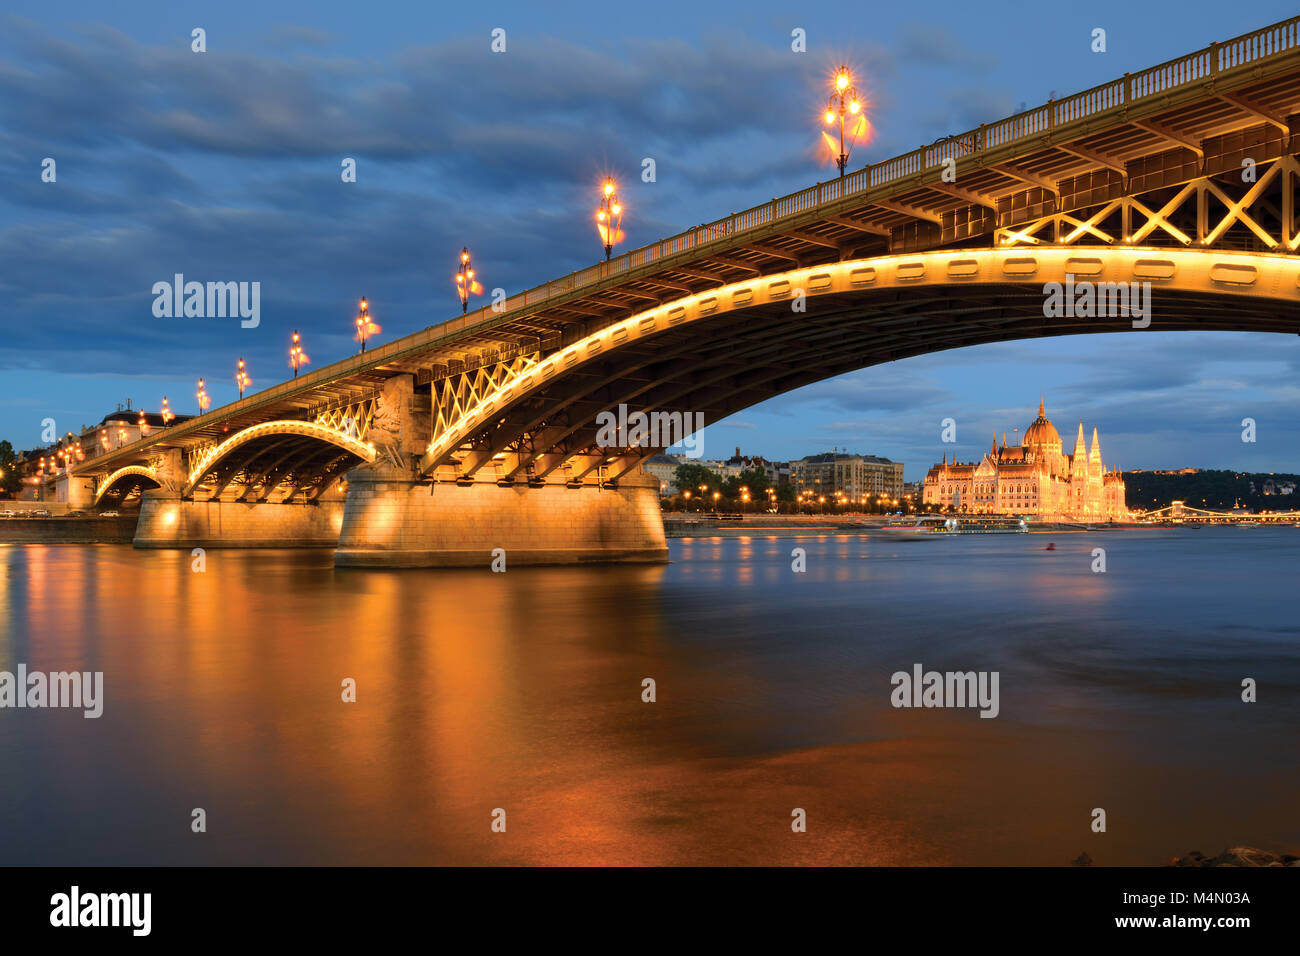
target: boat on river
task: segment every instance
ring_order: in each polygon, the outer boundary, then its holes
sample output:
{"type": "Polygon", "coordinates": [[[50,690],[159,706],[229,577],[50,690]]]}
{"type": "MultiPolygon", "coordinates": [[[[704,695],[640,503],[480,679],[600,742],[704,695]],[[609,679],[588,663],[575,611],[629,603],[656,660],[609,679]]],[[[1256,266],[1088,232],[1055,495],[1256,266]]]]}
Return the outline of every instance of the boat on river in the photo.
{"type": "Polygon", "coordinates": [[[1024,517],[1000,515],[960,515],[954,516],[932,515],[920,515],[888,521],[880,530],[888,533],[904,535],[964,534],[1028,533],[1028,523],[1024,517]]]}

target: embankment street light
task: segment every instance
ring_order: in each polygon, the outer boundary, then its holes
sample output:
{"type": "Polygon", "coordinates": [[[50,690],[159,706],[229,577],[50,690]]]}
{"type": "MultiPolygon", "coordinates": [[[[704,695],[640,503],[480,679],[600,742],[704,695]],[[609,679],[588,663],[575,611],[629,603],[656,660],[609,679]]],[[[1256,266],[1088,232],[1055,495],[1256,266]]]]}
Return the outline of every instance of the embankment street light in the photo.
{"type": "Polygon", "coordinates": [[[242,399],[245,388],[251,381],[246,370],[245,360],[241,356],[237,363],[237,370],[235,378],[237,383],[239,398],[242,399]]]}

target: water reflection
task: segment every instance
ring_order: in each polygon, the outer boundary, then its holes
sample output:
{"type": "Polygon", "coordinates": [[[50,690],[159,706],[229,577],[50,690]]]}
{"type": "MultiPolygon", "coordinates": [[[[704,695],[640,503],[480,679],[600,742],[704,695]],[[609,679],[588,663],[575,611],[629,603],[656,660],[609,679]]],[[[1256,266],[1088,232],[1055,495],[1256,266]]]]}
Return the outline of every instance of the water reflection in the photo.
{"type": "Polygon", "coordinates": [[[442,571],[334,571],[328,552],[209,551],[201,574],[187,552],[138,552],[118,546],[0,546],[0,669],[103,670],[107,701],[100,721],[60,711],[0,710],[0,859],[22,863],[1064,863],[1085,849],[1101,863],[1155,863],[1192,848],[1244,841],[1294,851],[1298,837],[1287,808],[1299,785],[1292,742],[1300,679],[1295,623],[1286,609],[1300,544],[1294,529],[1208,529],[1191,538],[1152,533],[1071,536],[1048,554],[1039,535],[915,542],[867,536],[725,537],[672,541],[672,566],[442,571]],[[936,670],[998,669],[1004,698],[997,721],[956,710],[896,710],[889,706],[889,675],[918,661],[936,670]],[[1089,842],[1087,811],[1097,805],[1130,821],[1101,847],[1089,842]],[[1240,703],[1240,676],[1267,678],[1269,706],[1240,703]],[[1091,548],[1106,546],[1110,573],[1091,574],[1091,548]],[[209,834],[189,833],[190,810],[207,810],[209,834]],[[808,811],[809,833],[790,833],[792,808],[808,811]],[[507,834],[490,832],[491,812],[507,810],[507,834]],[[807,572],[791,571],[793,547],[807,550],[807,572]],[[342,681],[356,680],[357,703],[342,703],[342,681]],[[641,701],[644,677],[656,681],[657,702],[641,701]]]}

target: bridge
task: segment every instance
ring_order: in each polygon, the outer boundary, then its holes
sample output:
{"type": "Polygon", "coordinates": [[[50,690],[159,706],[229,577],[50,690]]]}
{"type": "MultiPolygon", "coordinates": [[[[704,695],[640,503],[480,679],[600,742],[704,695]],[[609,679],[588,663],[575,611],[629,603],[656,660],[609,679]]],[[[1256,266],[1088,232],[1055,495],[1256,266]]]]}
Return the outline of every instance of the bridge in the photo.
{"type": "Polygon", "coordinates": [[[941,141],[667,238],[281,384],[71,466],[61,476],[70,502],[99,502],[127,487],[144,489],[137,546],[330,544],[340,565],[480,565],[499,546],[517,562],[667,559],[656,487],[639,465],[663,449],[631,438],[601,442],[596,415],[618,409],[702,414],[705,425],[790,390],[856,369],[944,349],[1050,335],[1196,329],[1300,333],[1300,230],[1295,203],[1300,172],[1291,132],[1300,104],[1300,18],[1294,18],[941,141]],[[1055,312],[1046,306],[1046,289],[1087,287],[1093,302],[1055,312]],[[1121,304],[1149,289],[1148,318],[1121,304]]]}
{"type": "Polygon", "coordinates": [[[1242,524],[1287,525],[1300,524],[1300,511],[1263,512],[1258,514],[1239,511],[1225,511],[1201,508],[1187,505],[1184,501],[1176,500],[1164,507],[1136,515],[1138,521],[1153,524],[1242,524]]]}

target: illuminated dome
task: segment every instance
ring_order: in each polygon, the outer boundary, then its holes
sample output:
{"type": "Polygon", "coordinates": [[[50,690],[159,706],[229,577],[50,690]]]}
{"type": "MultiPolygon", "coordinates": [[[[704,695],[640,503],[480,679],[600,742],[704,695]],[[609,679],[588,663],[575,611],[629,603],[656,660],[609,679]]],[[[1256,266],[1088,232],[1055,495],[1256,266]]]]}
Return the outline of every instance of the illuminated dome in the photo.
{"type": "Polygon", "coordinates": [[[1059,454],[1061,450],[1061,439],[1056,429],[1046,417],[1043,401],[1040,396],[1040,404],[1037,417],[1027,428],[1021,444],[1025,447],[1043,451],[1052,451],[1059,454]]]}

